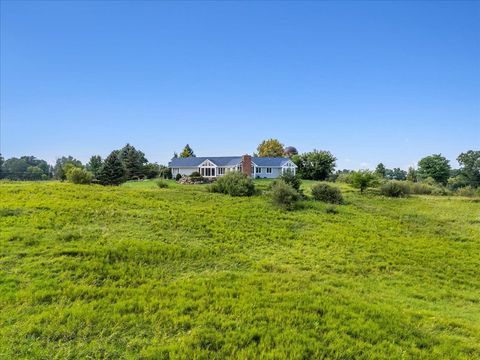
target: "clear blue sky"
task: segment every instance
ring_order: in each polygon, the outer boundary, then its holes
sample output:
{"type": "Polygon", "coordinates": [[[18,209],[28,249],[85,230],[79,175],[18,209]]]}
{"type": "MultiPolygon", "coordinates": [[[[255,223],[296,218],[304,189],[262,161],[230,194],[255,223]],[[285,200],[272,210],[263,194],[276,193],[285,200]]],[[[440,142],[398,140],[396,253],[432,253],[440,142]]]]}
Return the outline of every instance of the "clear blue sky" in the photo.
{"type": "Polygon", "coordinates": [[[150,161],[165,163],[188,142],[198,156],[251,154],[261,140],[273,137],[304,152],[314,148],[330,150],[338,159],[337,168],[375,167],[380,160],[390,167],[407,167],[426,155],[442,152],[456,166],[455,158],[462,151],[480,148],[480,2],[379,2],[182,2],[72,1],[34,2],[2,0],[1,6],[1,151],[5,158],[30,154],[53,162],[60,155],[71,155],[85,162],[93,154],[105,155],[128,142],[144,151],[150,161]]]}

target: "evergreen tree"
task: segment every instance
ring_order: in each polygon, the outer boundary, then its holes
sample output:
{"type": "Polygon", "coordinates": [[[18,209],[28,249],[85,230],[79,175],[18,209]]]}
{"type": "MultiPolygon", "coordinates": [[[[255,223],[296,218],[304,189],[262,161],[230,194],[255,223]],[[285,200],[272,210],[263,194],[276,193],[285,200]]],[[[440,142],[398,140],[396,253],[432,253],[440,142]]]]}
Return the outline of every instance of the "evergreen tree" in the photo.
{"type": "Polygon", "coordinates": [[[125,147],[119,150],[119,156],[125,168],[126,176],[128,180],[136,178],[140,178],[145,176],[144,166],[148,161],[145,157],[144,153],[137,149],[133,146],[127,143],[125,147]]]}
{"type": "Polygon", "coordinates": [[[0,153],[0,179],[4,178],[3,177],[3,176],[4,170],[3,172],[4,159],[2,155],[0,153]]]}
{"type": "Polygon", "coordinates": [[[103,163],[102,159],[100,155],[95,155],[91,157],[89,161],[86,165],[87,170],[91,172],[94,176],[96,178],[98,178],[103,163]]]}
{"type": "Polygon", "coordinates": [[[125,169],[123,164],[118,154],[118,151],[113,151],[105,160],[101,169],[99,173],[99,180],[102,185],[118,185],[122,183],[126,180],[125,175],[125,169]]]}
{"type": "Polygon", "coordinates": [[[180,158],[182,158],[195,157],[196,155],[194,153],[192,148],[191,148],[188,143],[184,148],[180,154],[180,158]]]}

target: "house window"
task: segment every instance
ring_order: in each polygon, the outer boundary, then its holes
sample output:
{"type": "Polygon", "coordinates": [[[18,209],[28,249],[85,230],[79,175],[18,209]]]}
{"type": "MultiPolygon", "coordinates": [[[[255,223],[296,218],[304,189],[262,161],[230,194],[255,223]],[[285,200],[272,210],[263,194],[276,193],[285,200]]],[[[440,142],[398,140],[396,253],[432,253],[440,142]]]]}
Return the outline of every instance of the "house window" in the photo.
{"type": "Polygon", "coordinates": [[[272,172],[272,168],[267,168],[266,170],[267,174],[271,174],[272,172]]]}
{"type": "Polygon", "coordinates": [[[260,167],[256,167],[256,173],[261,173],[261,168],[260,167]]]}
{"type": "Polygon", "coordinates": [[[218,175],[224,175],[225,173],[225,168],[220,167],[219,169],[218,167],[218,175]]]}

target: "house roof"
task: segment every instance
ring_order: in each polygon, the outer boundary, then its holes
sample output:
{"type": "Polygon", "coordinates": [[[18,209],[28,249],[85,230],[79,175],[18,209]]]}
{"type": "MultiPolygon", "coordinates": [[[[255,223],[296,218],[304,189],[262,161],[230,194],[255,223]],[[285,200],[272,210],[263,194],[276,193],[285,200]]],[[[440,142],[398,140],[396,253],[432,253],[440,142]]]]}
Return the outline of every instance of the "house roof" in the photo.
{"type": "MultiPolygon", "coordinates": [[[[229,157],[198,157],[178,158],[174,158],[170,161],[169,166],[172,167],[197,167],[207,159],[213,163],[218,166],[234,166],[239,165],[242,159],[242,156],[231,156],[229,157]]],[[[252,161],[255,165],[265,167],[281,167],[290,160],[289,158],[273,157],[252,157],[252,161]]]]}

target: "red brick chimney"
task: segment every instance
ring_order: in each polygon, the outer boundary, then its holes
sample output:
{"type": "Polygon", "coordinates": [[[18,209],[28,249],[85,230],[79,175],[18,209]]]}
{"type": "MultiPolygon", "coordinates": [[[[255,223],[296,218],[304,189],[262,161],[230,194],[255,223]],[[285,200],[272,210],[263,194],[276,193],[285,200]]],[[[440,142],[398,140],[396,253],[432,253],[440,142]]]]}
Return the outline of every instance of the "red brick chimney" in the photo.
{"type": "Polygon", "coordinates": [[[252,175],[252,163],[251,156],[249,155],[243,155],[242,158],[242,172],[246,174],[249,177],[253,176],[252,175]]]}

